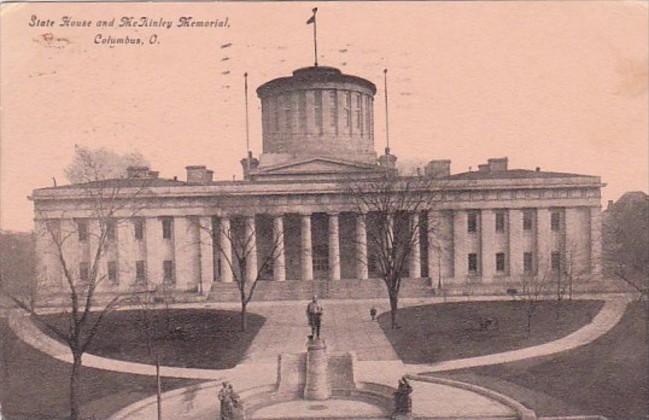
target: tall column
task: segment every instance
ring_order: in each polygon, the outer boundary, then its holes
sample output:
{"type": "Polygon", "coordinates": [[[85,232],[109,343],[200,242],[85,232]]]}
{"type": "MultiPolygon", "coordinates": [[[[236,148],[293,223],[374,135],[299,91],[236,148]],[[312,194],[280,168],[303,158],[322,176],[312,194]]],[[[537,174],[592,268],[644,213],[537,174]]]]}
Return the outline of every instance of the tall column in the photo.
{"type": "Polygon", "coordinates": [[[516,281],[523,273],[524,248],[523,239],[523,210],[517,209],[510,209],[508,216],[509,223],[508,232],[509,232],[508,245],[510,276],[512,280],[516,281]]]}
{"type": "Polygon", "coordinates": [[[409,278],[421,278],[421,259],[419,235],[420,235],[419,214],[416,212],[411,214],[410,219],[410,233],[415,236],[412,237],[411,248],[409,259],[409,278]]]}
{"type": "Polygon", "coordinates": [[[313,280],[312,244],[311,229],[311,214],[303,214],[301,217],[301,258],[302,276],[302,280],[309,281],[313,280]]]}
{"type": "Polygon", "coordinates": [[[273,219],[273,241],[272,246],[274,250],[273,271],[273,281],[286,281],[285,251],[284,246],[284,232],[283,215],[275,215],[273,219]]]}
{"type": "Polygon", "coordinates": [[[233,234],[229,217],[221,217],[219,223],[219,257],[221,269],[220,282],[229,283],[233,281],[232,262],[232,247],[231,236],[233,234]]]}
{"type": "Polygon", "coordinates": [[[146,267],[145,280],[149,287],[160,285],[162,282],[162,268],[164,240],[162,233],[162,225],[160,219],[156,217],[147,217],[145,220],[145,237],[146,259],[146,267]]]}
{"type": "Polygon", "coordinates": [[[180,290],[187,289],[197,284],[200,280],[199,276],[200,272],[201,262],[199,257],[200,247],[198,219],[193,217],[175,217],[173,225],[174,227],[174,254],[175,276],[176,287],[180,290]]]}
{"type": "Polygon", "coordinates": [[[368,278],[367,242],[366,219],[366,214],[356,214],[356,227],[355,231],[356,237],[356,254],[357,262],[356,271],[358,279],[364,280],[368,278]]]}
{"type": "Polygon", "coordinates": [[[480,273],[482,281],[487,282],[492,281],[495,271],[495,211],[488,209],[490,210],[482,210],[481,213],[479,225],[480,231],[480,242],[481,246],[480,251],[481,272],[480,273]]]}
{"type": "Polygon", "coordinates": [[[247,279],[252,282],[256,280],[258,275],[257,252],[256,239],[255,216],[247,216],[245,220],[245,238],[247,244],[246,263],[246,271],[247,279]]]}
{"type": "Polygon", "coordinates": [[[538,275],[542,276],[546,274],[550,268],[550,262],[551,248],[552,244],[551,239],[550,212],[548,208],[538,208],[536,212],[536,252],[537,258],[536,271],[538,275]]]}
{"type": "Polygon", "coordinates": [[[328,214],[328,242],[329,264],[329,276],[332,281],[340,280],[341,276],[339,230],[339,217],[337,213],[328,214]]]}
{"type": "Polygon", "coordinates": [[[118,245],[117,248],[117,265],[118,271],[117,273],[120,290],[126,290],[133,284],[135,277],[135,261],[139,259],[136,254],[138,254],[135,242],[134,225],[132,220],[123,220],[116,225],[118,245]]]}
{"type": "Polygon", "coordinates": [[[602,261],[602,231],[601,208],[600,206],[590,208],[590,270],[593,277],[597,277],[601,275],[602,261]]]}
{"type": "Polygon", "coordinates": [[[467,211],[455,210],[453,220],[453,233],[454,255],[454,276],[456,281],[465,281],[467,274],[468,263],[467,242],[467,211]]]}
{"type": "Polygon", "coordinates": [[[204,295],[208,294],[212,285],[214,277],[213,241],[212,222],[211,217],[200,217],[199,222],[200,260],[200,269],[199,292],[204,295]]]}
{"type": "Polygon", "coordinates": [[[427,257],[428,265],[428,274],[432,284],[438,284],[441,273],[441,256],[442,246],[441,223],[441,215],[439,211],[429,210],[427,215],[428,223],[428,229],[427,234],[428,242],[427,257]]]}

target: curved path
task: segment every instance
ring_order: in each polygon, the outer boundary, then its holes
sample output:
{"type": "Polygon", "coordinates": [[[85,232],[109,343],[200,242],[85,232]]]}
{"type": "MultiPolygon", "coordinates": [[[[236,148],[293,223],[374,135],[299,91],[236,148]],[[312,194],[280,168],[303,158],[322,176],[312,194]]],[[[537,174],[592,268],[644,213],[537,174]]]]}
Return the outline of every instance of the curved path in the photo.
{"type": "MultiPolygon", "coordinates": [[[[377,323],[364,321],[366,309],[374,304],[380,311],[385,304],[384,300],[359,301],[343,302],[324,301],[327,307],[335,306],[337,310],[329,310],[332,315],[330,331],[327,336],[333,350],[339,351],[356,350],[361,361],[391,360],[402,366],[407,373],[435,372],[504,363],[549,355],[568,350],[590,343],[607,332],[617,324],[622,317],[630,298],[622,295],[594,296],[593,299],[605,299],[604,306],[591,322],[565,337],[539,345],[511,351],[470,358],[453,360],[432,364],[403,364],[394,357],[394,352],[377,323]],[[364,348],[359,351],[359,343],[365,343],[364,348]],[[376,354],[384,355],[377,359],[376,354]],[[362,328],[357,328],[362,321],[362,328]]],[[[289,325],[281,318],[274,324],[269,313],[271,322],[267,322],[251,345],[243,362],[264,363],[274,363],[278,353],[304,348],[305,327],[302,321],[289,325]],[[267,346],[266,336],[275,336],[283,346],[288,342],[289,349],[267,346]],[[278,328],[291,333],[292,340],[287,340],[287,334],[277,335],[278,328]]],[[[43,333],[22,310],[14,310],[9,317],[9,325],[17,336],[31,346],[57,359],[68,363],[72,362],[68,347],[43,333]]],[[[117,360],[86,353],[83,357],[83,366],[131,374],[155,375],[154,365],[117,360]]],[[[236,372],[240,365],[232,369],[222,370],[161,366],[161,376],[189,379],[219,380],[236,372]]],[[[260,312],[265,312],[277,305],[281,313],[287,314],[285,306],[304,305],[300,302],[260,305],[260,312]]],[[[404,300],[404,306],[415,304],[431,303],[430,299],[404,300]]],[[[479,300],[503,300],[502,296],[479,300]]],[[[200,307],[212,307],[201,303],[200,307]]]]}

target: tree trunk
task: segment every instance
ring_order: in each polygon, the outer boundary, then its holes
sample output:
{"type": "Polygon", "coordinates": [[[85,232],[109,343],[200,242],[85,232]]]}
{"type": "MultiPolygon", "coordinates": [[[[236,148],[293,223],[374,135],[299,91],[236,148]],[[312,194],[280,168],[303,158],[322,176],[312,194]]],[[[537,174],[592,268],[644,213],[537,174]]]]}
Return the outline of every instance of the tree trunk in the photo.
{"type": "MultiPolygon", "coordinates": [[[[646,348],[649,348],[649,292],[643,292],[645,316],[645,338],[646,348]]],[[[646,418],[649,419],[649,387],[647,387],[646,404],[646,411],[647,415],[646,418]]],[[[647,373],[646,378],[649,378],[649,353],[648,351],[647,369],[647,373]]]]}
{"type": "Polygon", "coordinates": [[[245,332],[247,328],[247,304],[243,302],[242,301],[241,310],[241,332],[245,332]]]}
{"type": "Polygon", "coordinates": [[[396,293],[390,292],[389,294],[390,306],[391,324],[391,328],[394,329],[398,328],[397,320],[398,300],[398,296],[396,293]]]}
{"type": "Polygon", "coordinates": [[[155,358],[156,376],[156,385],[157,407],[157,419],[162,420],[162,400],[161,396],[162,392],[162,387],[160,371],[160,365],[159,356],[157,353],[155,358]]]}
{"type": "Polygon", "coordinates": [[[70,382],[70,420],[76,420],[80,419],[79,396],[79,387],[81,368],[82,358],[82,354],[74,349],[73,352],[73,362],[71,371],[70,382]]]}
{"type": "Polygon", "coordinates": [[[532,318],[532,314],[531,310],[528,309],[527,316],[527,332],[528,338],[531,334],[531,328],[532,318]]]}

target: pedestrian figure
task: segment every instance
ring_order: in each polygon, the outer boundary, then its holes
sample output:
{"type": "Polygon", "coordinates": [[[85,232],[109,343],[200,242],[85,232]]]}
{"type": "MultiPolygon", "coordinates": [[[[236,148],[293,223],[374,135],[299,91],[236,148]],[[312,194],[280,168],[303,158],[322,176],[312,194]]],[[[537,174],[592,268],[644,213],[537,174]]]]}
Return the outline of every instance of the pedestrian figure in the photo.
{"type": "Polygon", "coordinates": [[[311,302],[307,305],[307,316],[309,324],[311,328],[311,334],[310,338],[320,338],[321,321],[323,310],[322,306],[318,303],[317,296],[314,295],[311,302]]]}
{"type": "Polygon", "coordinates": [[[370,310],[370,312],[371,320],[374,321],[376,320],[376,317],[377,311],[375,307],[372,307],[370,310]]]}

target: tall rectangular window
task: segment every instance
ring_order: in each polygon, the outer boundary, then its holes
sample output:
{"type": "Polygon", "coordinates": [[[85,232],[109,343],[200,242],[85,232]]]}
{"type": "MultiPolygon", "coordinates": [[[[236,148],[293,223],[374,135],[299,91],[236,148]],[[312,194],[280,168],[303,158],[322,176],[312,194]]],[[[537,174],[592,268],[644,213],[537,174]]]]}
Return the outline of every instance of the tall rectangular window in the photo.
{"type": "Polygon", "coordinates": [[[170,218],[163,218],[162,221],[163,239],[171,239],[172,237],[172,219],[170,218]]]}
{"type": "Polygon", "coordinates": [[[110,220],[106,222],[106,239],[110,241],[111,241],[115,240],[116,236],[115,222],[111,220],[110,220]]]}
{"type": "Polygon", "coordinates": [[[478,267],[477,253],[469,253],[468,256],[468,272],[472,274],[473,274],[477,273],[478,267]]]}
{"type": "Polygon", "coordinates": [[[529,209],[527,209],[523,211],[523,230],[532,230],[533,222],[533,210],[529,209]]]}
{"type": "Polygon", "coordinates": [[[557,210],[555,210],[551,212],[551,230],[554,231],[560,231],[561,227],[561,212],[557,210]]]}
{"type": "Polygon", "coordinates": [[[370,128],[371,124],[370,113],[370,97],[367,95],[364,96],[365,100],[365,124],[366,128],[365,132],[370,136],[370,128]]]}
{"type": "Polygon", "coordinates": [[[135,265],[136,269],[136,282],[144,282],[146,278],[145,263],[146,262],[142,260],[138,260],[135,265]]]}
{"type": "Polygon", "coordinates": [[[116,261],[108,261],[107,263],[107,267],[108,279],[111,284],[117,284],[118,282],[118,278],[117,265],[116,261]]]}
{"type": "Polygon", "coordinates": [[[83,220],[79,220],[81,221],[77,221],[78,235],[78,240],[81,241],[87,241],[88,239],[88,225],[87,221],[83,220]]]}
{"type": "Polygon", "coordinates": [[[282,96],[283,107],[285,128],[287,133],[291,133],[293,128],[293,123],[292,102],[292,98],[291,94],[287,94],[282,96]]]}
{"type": "Polygon", "coordinates": [[[323,132],[323,104],[322,91],[316,89],[315,94],[315,102],[314,106],[316,127],[321,135],[323,132]]]}
{"type": "Polygon", "coordinates": [[[524,273],[532,273],[533,271],[533,254],[530,252],[524,252],[523,257],[523,267],[524,273]]]}
{"type": "Polygon", "coordinates": [[[305,134],[307,131],[307,127],[306,104],[306,91],[300,91],[298,95],[298,113],[300,132],[305,134]]]}
{"type": "Polygon", "coordinates": [[[345,127],[349,129],[349,133],[351,134],[352,126],[351,120],[352,116],[352,111],[351,109],[352,105],[351,96],[351,92],[347,91],[345,94],[345,127]]]}
{"type": "Polygon", "coordinates": [[[278,132],[279,130],[279,121],[280,105],[279,98],[280,97],[276,96],[273,99],[273,126],[274,132],[278,132]]]}
{"type": "Polygon", "coordinates": [[[89,263],[87,262],[81,262],[79,265],[79,280],[82,282],[88,282],[89,280],[89,263]]]}
{"type": "Polygon", "coordinates": [[[501,273],[505,271],[505,253],[499,252],[500,253],[496,253],[496,271],[501,273]]]}
{"type": "Polygon", "coordinates": [[[144,238],[144,221],[141,219],[135,219],[133,223],[134,223],[134,235],[136,240],[143,240],[144,238]]]}
{"type": "Polygon", "coordinates": [[[495,231],[501,233],[505,231],[505,213],[501,211],[500,211],[495,214],[495,231]]]}
{"type": "Polygon", "coordinates": [[[356,117],[356,127],[362,135],[362,104],[361,99],[362,99],[360,94],[357,94],[356,97],[355,115],[356,117]]]}
{"type": "Polygon", "coordinates": [[[164,260],[163,263],[163,281],[169,283],[173,283],[174,281],[173,265],[173,261],[171,260],[164,260]]]}
{"type": "Polygon", "coordinates": [[[262,129],[264,133],[268,133],[270,130],[269,122],[270,112],[268,104],[269,100],[266,98],[261,101],[262,113],[262,129]]]}
{"type": "Polygon", "coordinates": [[[338,104],[337,91],[332,89],[329,93],[329,104],[330,124],[334,129],[337,134],[338,132],[338,104]]]}
{"type": "Polygon", "coordinates": [[[557,272],[559,272],[561,268],[561,256],[560,252],[552,252],[551,255],[551,265],[552,271],[557,272]]]}
{"type": "Polygon", "coordinates": [[[477,216],[478,216],[476,212],[468,212],[467,215],[467,229],[468,233],[476,233],[477,231],[477,216]]]}

